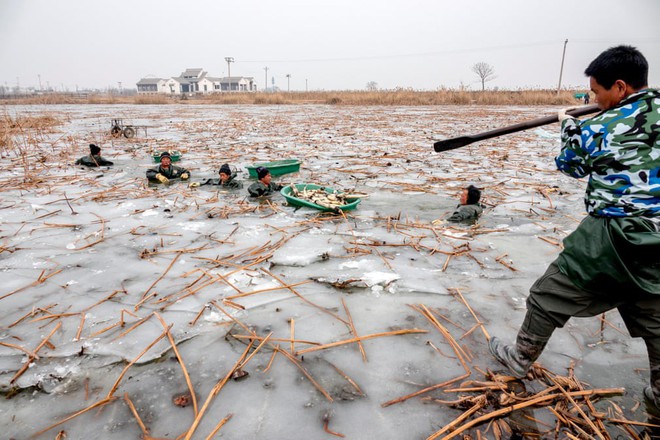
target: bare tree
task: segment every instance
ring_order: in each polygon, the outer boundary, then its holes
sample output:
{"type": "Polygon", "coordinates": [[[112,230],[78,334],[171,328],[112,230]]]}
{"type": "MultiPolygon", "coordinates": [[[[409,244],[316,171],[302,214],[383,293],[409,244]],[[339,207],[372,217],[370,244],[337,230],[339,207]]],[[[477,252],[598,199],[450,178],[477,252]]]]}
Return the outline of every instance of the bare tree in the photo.
{"type": "Polygon", "coordinates": [[[480,79],[482,86],[482,91],[485,90],[485,82],[490,81],[496,78],[495,73],[494,67],[484,62],[479,62],[472,66],[472,70],[480,79]]]}
{"type": "Polygon", "coordinates": [[[366,85],[367,92],[368,91],[376,91],[378,90],[378,86],[377,82],[373,81],[369,81],[366,85]]]}

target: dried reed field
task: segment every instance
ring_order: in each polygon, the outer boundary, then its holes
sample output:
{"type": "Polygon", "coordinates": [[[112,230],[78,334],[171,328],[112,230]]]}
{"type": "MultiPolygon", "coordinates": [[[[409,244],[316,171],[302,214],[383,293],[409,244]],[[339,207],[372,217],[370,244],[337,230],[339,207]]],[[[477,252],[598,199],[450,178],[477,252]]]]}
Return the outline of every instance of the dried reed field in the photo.
{"type": "Polygon", "coordinates": [[[559,252],[562,240],[583,217],[583,182],[561,176],[552,166],[559,142],[556,124],[490,140],[442,154],[433,153],[433,140],[488,130],[556,112],[558,102],[511,105],[372,105],[221,105],[199,102],[195,105],[163,104],[12,105],[4,107],[0,121],[0,398],[0,421],[6,438],[282,439],[286,438],[569,439],[648,438],[649,423],[641,393],[649,375],[644,343],[630,338],[616,310],[594,319],[574,320],[556,332],[527,380],[513,380],[488,353],[487,340],[493,334],[511,341],[524,315],[527,290],[559,252]],[[248,186],[247,165],[295,157],[302,162],[300,172],[274,178],[281,183],[313,183],[367,195],[354,211],[327,213],[288,206],[279,194],[255,202],[244,190],[224,191],[212,186],[191,187],[184,181],[161,186],[147,183],[144,172],[153,165],[152,152],[178,149],[194,183],[216,176],[221,163],[231,164],[248,186]],[[460,191],[471,183],[483,189],[484,214],[476,225],[451,224],[443,220],[455,209],[460,191]],[[88,154],[88,143],[95,143],[115,166],[87,169],[72,165],[78,157],[88,154]],[[117,117],[138,127],[135,138],[111,137],[110,120],[117,117]]]}
{"type": "MultiPolygon", "coordinates": [[[[255,92],[220,93],[205,95],[151,95],[83,94],[79,95],[62,93],[53,93],[0,100],[0,104],[10,105],[15,104],[144,104],[211,104],[234,105],[238,104],[277,105],[321,104],[336,105],[400,105],[409,106],[432,105],[464,105],[468,104],[485,105],[575,105],[581,102],[575,98],[575,91],[563,90],[558,93],[554,90],[502,90],[474,91],[466,89],[457,89],[441,88],[435,91],[419,91],[406,89],[366,91],[255,92]]],[[[578,90],[583,93],[589,90],[578,90]]]]}

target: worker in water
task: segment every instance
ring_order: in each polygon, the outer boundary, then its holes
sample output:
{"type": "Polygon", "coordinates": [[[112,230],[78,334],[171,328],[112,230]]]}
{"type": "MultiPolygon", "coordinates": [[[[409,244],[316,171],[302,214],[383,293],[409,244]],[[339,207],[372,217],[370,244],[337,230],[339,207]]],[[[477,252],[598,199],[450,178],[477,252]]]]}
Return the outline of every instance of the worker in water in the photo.
{"type": "Polygon", "coordinates": [[[470,185],[463,189],[461,193],[460,203],[457,207],[456,211],[446,220],[450,222],[461,222],[474,223],[479,217],[483,211],[483,210],[479,202],[480,201],[481,193],[480,189],[472,185],[470,185]]]}
{"type": "Polygon", "coordinates": [[[270,172],[267,168],[261,166],[256,168],[257,175],[258,181],[249,186],[248,190],[250,197],[258,197],[271,195],[274,192],[281,190],[283,186],[276,183],[272,182],[272,176],[270,172]]]}
{"type": "Polygon", "coordinates": [[[172,165],[171,160],[171,156],[169,152],[163,152],[160,156],[160,164],[158,167],[147,170],[146,175],[150,182],[168,183],[171,179],[175,179],[179,178],[186,181],[190,176],[190,172],[185,169],[184,168],[172,165]]]}
{"type": "Polygon", "coordinates": [[[239,189],[243,187],[243,183],[235,179],[237,174],[232,172],[231,167],[227,164],[223,164],[220,168],[218,173],[219,177],[218,179],[208,179],[200,185],[217,185],[223,188],[228,189],[239,189]]]}
{"type": "Polygon", "coordinates": [[[103,158],[100,154],[101,148],[94,144],[89,144],[90,153],[88,156],[84,156],[75,161],[75,165],[83,165],[89,167],[112,166],[114,163],[103,158]]]}

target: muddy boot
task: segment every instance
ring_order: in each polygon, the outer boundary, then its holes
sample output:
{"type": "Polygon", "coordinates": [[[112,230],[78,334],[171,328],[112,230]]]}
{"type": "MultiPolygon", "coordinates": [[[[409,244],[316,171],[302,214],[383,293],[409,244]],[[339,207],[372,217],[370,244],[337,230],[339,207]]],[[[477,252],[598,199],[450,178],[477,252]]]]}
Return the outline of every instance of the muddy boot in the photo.
{"type": "Polygon", "coordinates": [[[650,386],[645,387],[644,392],[645,401],[648,413],[656,418],[660,418],[660,365],[651,365],[650,372],[650,386]]]}
{"type": "Polygon", "coordinates": [[[647,405],[647,409],[649,413],[656,413],[653,415],[660,413],[660,408],[657,404],[656,398],[651,386],[644,387],[644,397],[647,405]]]}
{"type": "Polygon", "coordinates": [[[533,362],[539,357],[545,346],[548,339],[533,336],[526,333],[521,330],[518,334],[515,346],[506,344],[496,337],[492,337],[489,342],[489,348],[492,355],[501,363],[507,367],[514,377],[519,378],[524,378],[533,362]]]}

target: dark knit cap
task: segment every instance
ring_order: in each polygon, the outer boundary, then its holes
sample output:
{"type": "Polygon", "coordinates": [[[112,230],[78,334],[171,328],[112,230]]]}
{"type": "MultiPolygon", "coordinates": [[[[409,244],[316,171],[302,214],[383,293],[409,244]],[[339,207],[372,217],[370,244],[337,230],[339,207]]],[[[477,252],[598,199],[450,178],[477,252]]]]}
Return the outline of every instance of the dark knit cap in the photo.
{"type": "Polygon", "coordinates": [[[467,199],[466,203],[469,204],[476,204],[479,202],[481,195],[481,190],[473,185],[470,185],[466,188],[467,192],[467,199]]]}
{"type": "Polygon", "coordinates": [[[268,175],[270,173],[268,169],[264,167],[260,166],[256,168],[256,170],[258,179],[261,179],[268,175]]]}
{"type": "Polygon", "coordinates": [[[171,156],[169,152],[167,151],[165,151],[161,153],[160,157],[161,161],[163,159],[161,158],[168,157],[171,159],[171,156]]]}
{"type": "Polygon", "coordinates": [[[97,145],[93,144],[89,144],[90,152],[92,155],[96,155],[100,153],[101,149],[97,145]]]}
{"type": "Polygon", "coordinates": [[[220,167],[219,171],[219,175],[221,173],[223,173],[227,175],[232,175],[231,170],[228,164],[224,164],[220,167]]]}

